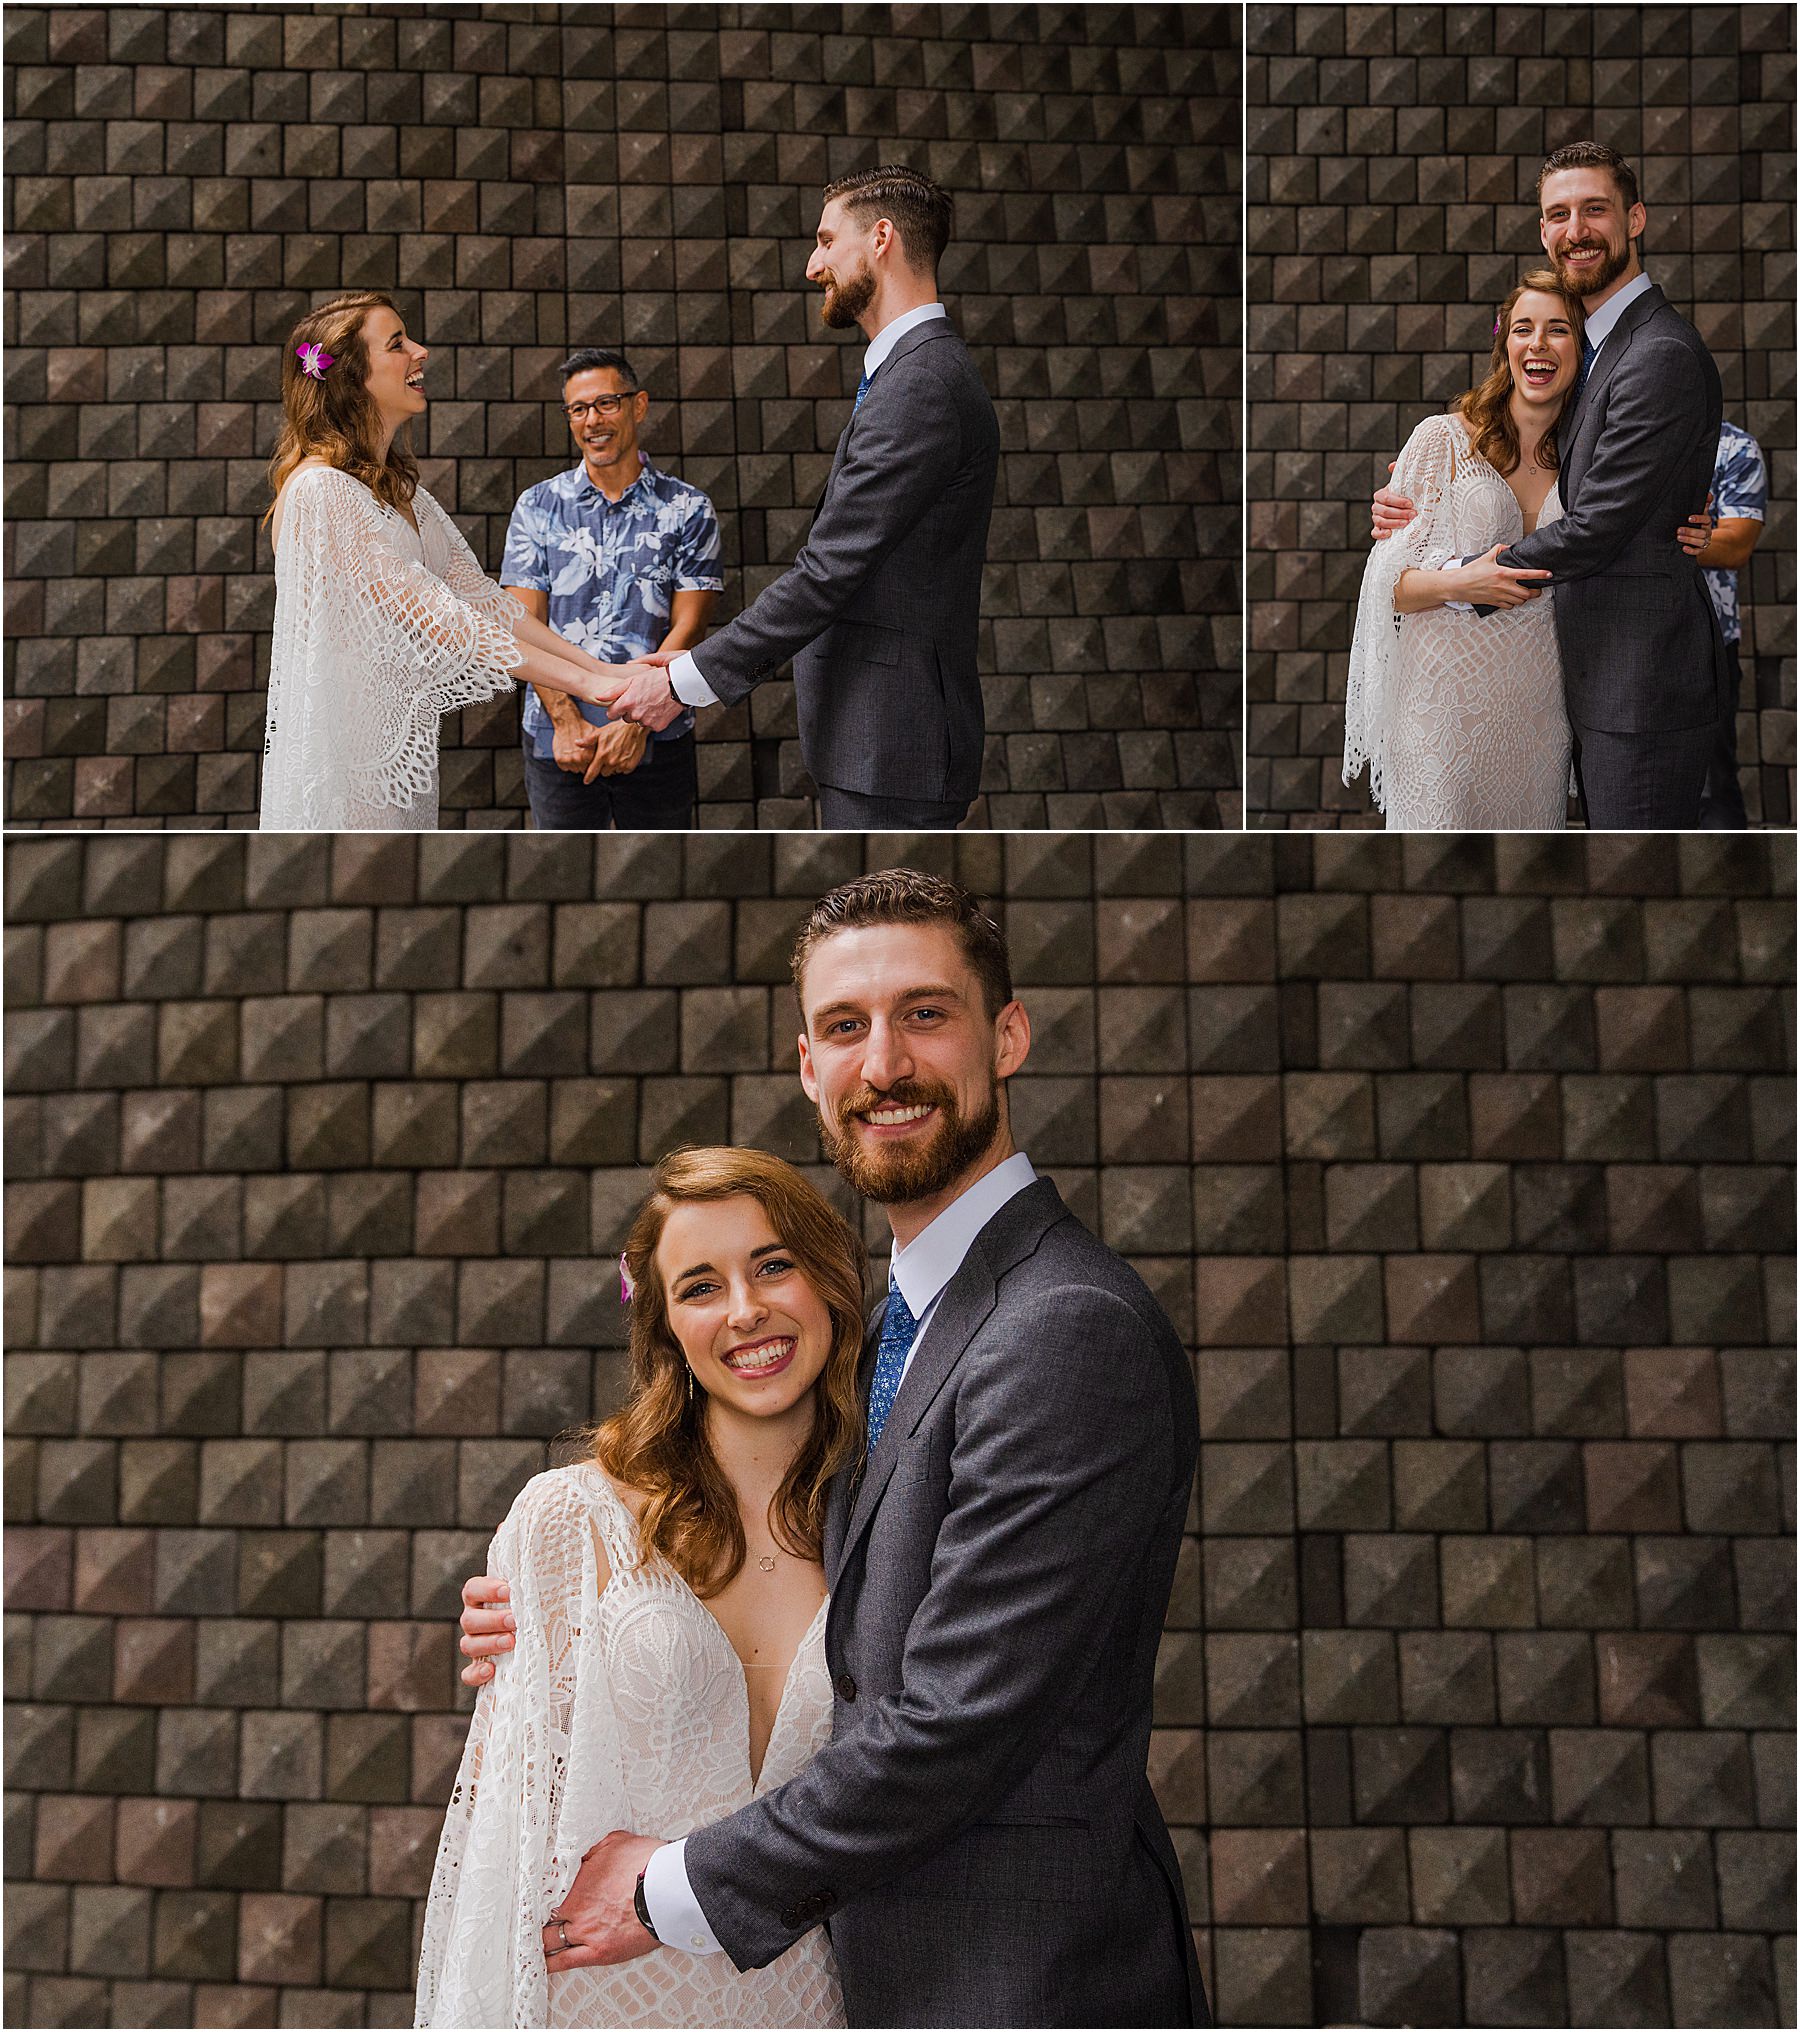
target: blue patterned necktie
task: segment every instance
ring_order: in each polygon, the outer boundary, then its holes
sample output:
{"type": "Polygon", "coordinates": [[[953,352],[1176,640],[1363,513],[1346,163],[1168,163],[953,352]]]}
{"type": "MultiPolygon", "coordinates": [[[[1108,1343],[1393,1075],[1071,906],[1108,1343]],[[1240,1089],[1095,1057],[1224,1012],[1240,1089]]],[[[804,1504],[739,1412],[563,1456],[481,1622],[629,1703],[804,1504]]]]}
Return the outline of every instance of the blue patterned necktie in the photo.
{"type": "Polygon", "coordinates": [[[861,407],[871,385],[872,376],[865,372],[861,378],[855,399],[853,414],[861,407]]]}
{"type": "Polygon", "coordinates": [[[1584,336],[1582,342],[1582,357],[1577,379],[1571,399],[1571,406],[1579,399],[1585,387],[1598,348],[1584,336]]]}
{"type": "Polygon", "coordinates": [[[883,1319],[868,1408],[868,1455],[873,1454],[899,1388],[908,1355],[919,1328],[897,1285],[890,1280],[889,1296],[883,1319]]]}

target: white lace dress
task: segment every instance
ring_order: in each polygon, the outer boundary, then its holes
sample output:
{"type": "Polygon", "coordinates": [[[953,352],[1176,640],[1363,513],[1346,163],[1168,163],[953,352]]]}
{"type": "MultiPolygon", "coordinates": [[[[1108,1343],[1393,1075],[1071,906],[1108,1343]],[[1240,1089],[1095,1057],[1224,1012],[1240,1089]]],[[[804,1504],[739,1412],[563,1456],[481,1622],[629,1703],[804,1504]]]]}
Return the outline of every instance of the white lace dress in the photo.
{"type": "Polygon", "coordinates": [[[300,473],[288,483],[275,559],[277,590],[261,799],[261,826],[267,830],[431,830],[437,825],[439,720],[445,713],[510,692],[520,656],[511,621],[523,609],[486,575],[449,517],[422,486],[413,496],[418,531],[350,475],[321,466],[300,473]]]}
{"type": "MultiPolygon", "coordinates": [[[[1505,479],[1475,453],[1461,418],[1444,414],[1423,421],[1408,440],[1390,484],[1414,502],[1418,513],[1404,531],[1374,545],[1363,579],[1346,692],[1344,782],[1369,767],[1371,795],[1392,830],[1558,830],[1566,826],[1571,744],[1551,596],[1487,615],[1443,609],[1412,615],[1395,614],[1392,595],[1401,573],[1409,567],[1434,568],[1523,536],[1523,511],[1505,479]]],[[[1537,520],[1540,528],[1561,517],[1560,497],[1553,485],[1537,520]]]]}
{"type": "Polygon", "coordinates": [[[424,1923],[416,2023],[422,2027],[623,2026],[837,2027],[844,2023],[841,1992],[823,1931],[812,1930],[768,1967],[739,1974],[724,1954],[695,1955],[665,1946],[616,1968],[581,1968],[546,1976],[540,1933],[589,1846],[616,1828],[673,1839],[724,1816],[796,1775],[828,1740],[832,1705],[821,1607],[791,1664],[758,1779],[750,1779],[748,1697],[743,1669],[716,1619],[663,1561],[640,1566],[636,1522],[598,1466],[588,1463],[540,1474],[523,1489],[490,1548],[489,1573],[509,1580],[518,1640],[479,1697],[439,1848],[424,1923]],[[612,1577],[600,1593],[596,1547],[602,1549],[612,1577]]]}

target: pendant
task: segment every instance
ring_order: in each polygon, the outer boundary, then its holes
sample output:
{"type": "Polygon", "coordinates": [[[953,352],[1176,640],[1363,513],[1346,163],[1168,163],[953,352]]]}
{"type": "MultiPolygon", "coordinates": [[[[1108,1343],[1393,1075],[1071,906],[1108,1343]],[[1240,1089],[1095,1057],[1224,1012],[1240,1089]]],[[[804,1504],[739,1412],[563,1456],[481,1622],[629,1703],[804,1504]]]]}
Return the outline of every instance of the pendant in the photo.
{"type": "Polygon", "coordinates": [[[776,1566],[776,1559],[771,1556],[765,1555],[760,1557],[758,1563],[761,1570],[765,1573],[774,1573],[776,1566]]]}

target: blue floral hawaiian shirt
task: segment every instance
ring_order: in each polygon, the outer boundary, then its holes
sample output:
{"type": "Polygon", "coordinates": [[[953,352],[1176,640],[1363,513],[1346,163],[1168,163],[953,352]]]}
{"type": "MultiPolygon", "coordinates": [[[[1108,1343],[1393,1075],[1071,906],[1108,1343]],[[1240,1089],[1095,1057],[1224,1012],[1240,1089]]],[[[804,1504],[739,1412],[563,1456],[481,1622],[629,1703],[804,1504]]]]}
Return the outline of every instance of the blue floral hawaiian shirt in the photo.
{"type": "MultiPolygon", "coordinates": [[[[673,594],[687,590],[722,591],[720,534],[714,507],[705,492],[646,463],[619,501],[610,501],[579,464],[521,494],[510,521],[500,580],[505,585],[548,592],[548,626],[601,661],[617,663],[658,647],[670,631],[673,594]]],[[[522,736],[537,756],[550,757],[553,747],[553,726],[534,690],[526,686],[522,736]]],[[[695,720],[690,710],[654,738],[669,741],[691,732],[695,720]]],[[[582,715],[594,724],[606,724],[606,707],[577,702],[582,715]]]]}
{"type": "MultiPolygon", "coordinates": [[[[1768,485],[1764,462],[1756,441],[1746,430],[1728,420],[1722,422],[1719,448],[1712,484],[1712,512],[1717,519],[1766,519],[1768,485]]],[[[1704,573],[1725,642],[1736,644],[1742,639],[1737,570],[1709,567],[1704,573]]]]}

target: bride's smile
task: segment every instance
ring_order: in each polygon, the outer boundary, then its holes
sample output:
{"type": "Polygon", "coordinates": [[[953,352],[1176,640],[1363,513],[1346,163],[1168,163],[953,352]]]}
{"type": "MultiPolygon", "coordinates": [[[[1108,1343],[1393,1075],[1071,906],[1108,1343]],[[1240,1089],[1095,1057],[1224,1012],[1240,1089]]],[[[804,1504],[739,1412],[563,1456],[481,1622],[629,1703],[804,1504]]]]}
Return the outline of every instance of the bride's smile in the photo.
{"type": "Polygon", "coordinates": [[[1516,397],[1529,411],[1558,410],[1578,374],[1579,346],[1566,302],[1547,291],[1525,290],[1520,292],[1508,323],[1507,352],[1516,397]]]}
{"type": "Polygon", "coordinates": [[[667,1298],[669,1324],[696,1381],[717,1409],[765,1420],[803,1409],[831,1351],[833,1329],[829,1308],[775,1232],[767,1213],[755,1198],[745,1195],[677,1206],[669,1214],[657,1247],[657,1266],[667,1298]]]}

